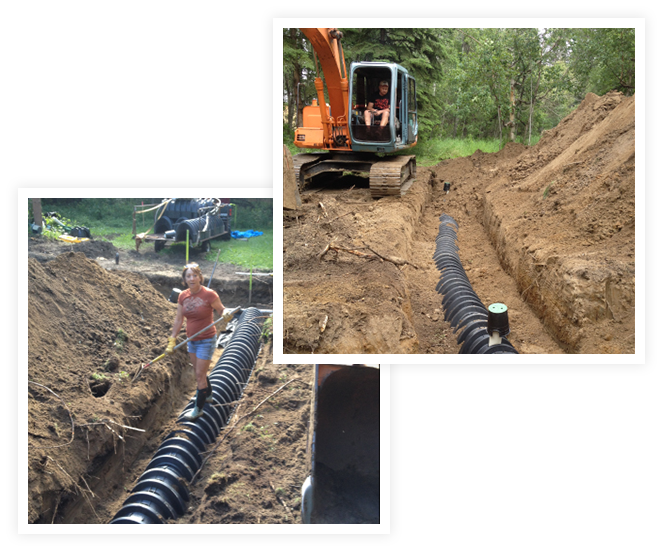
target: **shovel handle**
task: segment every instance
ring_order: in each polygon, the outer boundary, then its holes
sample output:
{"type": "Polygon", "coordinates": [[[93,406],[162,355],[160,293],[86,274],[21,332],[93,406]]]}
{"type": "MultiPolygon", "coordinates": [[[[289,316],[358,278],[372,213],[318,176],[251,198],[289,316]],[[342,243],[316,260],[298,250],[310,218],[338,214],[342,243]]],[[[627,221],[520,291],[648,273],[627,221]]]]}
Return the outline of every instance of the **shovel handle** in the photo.
{"type": "Polygon", "coordinates": [[[173,350],[176,350],[180,347],[208,329],[213,326],[225,320],[230,321],[238,310],[239,311],[242,307],[235,307],[234,309],[222,316],[211,324],[202,329],[195,334],[176,345],[173,350]]]}
{"type": "Polygon", "coordinates": [[[132,383],[136,381],[142,372],[143,369],[157,362],[166,356],[166,353],[163,353],[151,361],[149,361],[141,366],[141,367],[136,374],[132,380],[132,383]]]}
{"type": "Polygon", "coordinates": [[[165,357],[167,353],[163,353],[157,357],[151,361],[150,361],[143,365],[143,368],[147,367],[159,361],[165,357]]]}
{"type": "MultiPolygon", "coordinates": [[[[173,349],[173,351],[177,349],[207,329],[224,320],[231,320],[235,313],[241,309],[241,307],[236,307],[231,311],[214,322],[205,328],[204,328],[189,338],[176,345],[173,349]]],[[[168,355],[167,353],[163,353],[151,361],[149,361],[143,365],[141,367],[133,379],[132,382],[136,380],[139,376],[143,369],[159,361],[168,355]]]]}

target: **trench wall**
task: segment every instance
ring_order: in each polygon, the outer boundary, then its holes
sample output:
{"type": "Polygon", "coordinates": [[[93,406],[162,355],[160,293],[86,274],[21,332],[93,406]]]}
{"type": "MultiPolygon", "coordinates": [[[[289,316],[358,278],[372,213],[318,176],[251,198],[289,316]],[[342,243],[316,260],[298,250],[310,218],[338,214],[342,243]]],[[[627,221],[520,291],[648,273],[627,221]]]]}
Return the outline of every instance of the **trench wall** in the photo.
{"type": "Polygon", "coordinates": [[[523,176],[511,170],[496,184],[491,184],[484,195],[483,223],[505,269],[516,281],[523,296],[568,353],[634,353],[635,283],[635,175],[634,99],[616,99],[614,104],[605,105],[614,96],[608,95],[577,113],[589,119],[581,128],[578,124],[564,141],[564,124],[555,130],[555,142],[548,138],[519,158],[516,168],[528,167],[523,176]],[[552,151],[550,144],[560,146],[552,151]]]}
{"type": "MultiPolygon", "coordinates": [[[[407,279],[399,267],[389,262],[371,263],[350,260],[352,255],[347,255],[340,263],[328,263],[328,273],[337,277],[329,283],[323,278],[313,281],[307,279],[284,281],[284,345],[287,351],[304,354],[388,353],[407,354],[418,352],[418,342],[413,322],[414,318],[407,279]],[[336,276],[343,271],[342,279],[336,276]]],[[[419,169],[416,180],[404,196],[396,198],[383,198],[371,204],[367,210],[355,215],[358,235],[366,244],[374,244],[378,251],[407,260],[411,255],[415,232],[420,223],[425,207],[431,201],[432,187],[432,175],[430,169],[419,169]],[[389,224],[371,224],[373,216],[379,221],[388,220],[389,224]]]]}

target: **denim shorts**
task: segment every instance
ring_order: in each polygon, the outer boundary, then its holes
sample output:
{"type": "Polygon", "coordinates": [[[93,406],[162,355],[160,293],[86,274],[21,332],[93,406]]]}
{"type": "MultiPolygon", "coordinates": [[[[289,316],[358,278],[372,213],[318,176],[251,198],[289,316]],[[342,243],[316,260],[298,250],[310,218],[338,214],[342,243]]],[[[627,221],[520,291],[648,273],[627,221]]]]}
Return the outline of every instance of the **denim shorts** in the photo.
{"type": "Polygon", "coordinates": [[[199,359],[207,360],[211,360],[215,349],[216,338],[211,338],[195,341],[189,341],[187,344],[187,349],[189,353],[193,353],[199,359]]]}

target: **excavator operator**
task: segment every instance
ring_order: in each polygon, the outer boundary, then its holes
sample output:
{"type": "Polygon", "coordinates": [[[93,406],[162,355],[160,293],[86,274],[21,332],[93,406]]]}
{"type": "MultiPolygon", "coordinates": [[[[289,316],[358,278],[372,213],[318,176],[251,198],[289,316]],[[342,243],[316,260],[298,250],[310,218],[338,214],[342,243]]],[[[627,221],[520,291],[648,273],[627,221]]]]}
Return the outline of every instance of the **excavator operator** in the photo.
{"type": "Polygon", "coordinates": [[[367,126],[371,126],[373,122],[373,116],[377,122],[379,116],[380,118],[380,126],[384,127],[388,124],[390,112],[388,90],[389,92],[389,85],[388,81],[384,80],[379,83],[379,95],[374,97],[376,98],[369,102],[366,110],[364,113],[365,123],[367,126]]]}

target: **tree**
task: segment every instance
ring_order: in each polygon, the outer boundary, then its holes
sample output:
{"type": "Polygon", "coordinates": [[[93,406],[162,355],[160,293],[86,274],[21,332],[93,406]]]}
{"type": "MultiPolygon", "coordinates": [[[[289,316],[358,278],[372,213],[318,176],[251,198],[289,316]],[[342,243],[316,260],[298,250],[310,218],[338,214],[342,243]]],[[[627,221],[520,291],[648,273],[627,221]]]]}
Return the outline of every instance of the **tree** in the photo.
{"type": "MultiPolygon", "coordinates": [[[[348,66],[353,61],[378,61],[395,62],[405,67],[416,79],[420,136],[422,140],[442,136],[488,138],[528,142],[543,130],[554,126],[577,106],[589,91],[601,95],[611,90],[618,90],[628,95],[635,94],[635,29],[504,28],[470,29],[434,29],[353,28],[344,30],[343,45],[348,66]]],[[[284,133],[290,141],[296,124],[295,113],[301,113],[305,100],[314,96],[313,80],[315,73],[311,47],[298,29],[285,29],[284,34],[284,133]],[[299,106],[295,104],[299,85],[299,106]]]]}
{"type": "Polygon", "coordinates": [[[617,90],[627,95],[635,95],[635,28],[590,28],[588,29],[574,29],[569,38],[570,58],[570,66],[575,78],[575,85],[574,90],[581,99],[587,92],[592,92],[598,95],[602,95],[612,90],[617,90]]]}

